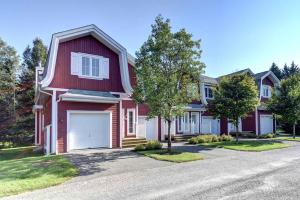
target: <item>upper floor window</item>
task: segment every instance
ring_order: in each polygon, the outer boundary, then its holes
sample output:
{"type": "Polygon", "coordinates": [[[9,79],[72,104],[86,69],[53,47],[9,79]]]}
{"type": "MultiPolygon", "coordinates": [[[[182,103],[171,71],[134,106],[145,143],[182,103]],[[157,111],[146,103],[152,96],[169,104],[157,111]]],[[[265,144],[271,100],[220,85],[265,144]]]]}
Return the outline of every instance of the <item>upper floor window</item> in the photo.
{"type": "Polygon", "coordinates": [[[80,53],[76,53],[72,52],[71,55],[71,74],[73,75],[77,75],[81,78],[98,79],[109,79],[109,59],[104,57],[95,55],[80,53]]]}
{"type": "Polygon", "coordinates": [[[263,85],[262,88],[262,97],[266,98],[270,98],[271,96],[271,87],[267,85],[263,85]]]}
{"type": "Polygon", "coordinates": [[[205,86],[205,95],[206,99],[213,99],[213,91],[211,87],[207,86],[205,86]]]}

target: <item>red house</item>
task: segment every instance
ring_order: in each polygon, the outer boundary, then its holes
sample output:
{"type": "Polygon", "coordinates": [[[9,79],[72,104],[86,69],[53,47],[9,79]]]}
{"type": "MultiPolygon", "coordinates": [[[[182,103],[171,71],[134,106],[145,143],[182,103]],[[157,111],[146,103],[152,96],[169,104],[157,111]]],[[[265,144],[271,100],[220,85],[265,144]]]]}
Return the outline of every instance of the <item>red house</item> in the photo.
{"type": "MultiPolygon", "coordinates": [[[[135,76],[133,70],[134,58],[128,54],[125,48],[97,27],[94,24],[66,31],[53,34],[46,64],[43,69],[40,65],[36,70],[36,88],[34,112],[36,125],[35,140],[36,144],[44,147],[49,153],[62,153],[74,149],[103,147],[108,148],[120,148],[126,146],[126,141],[133,142],[139,138],[159,140],[165,140],[166,127],[164,122],[158,117],[146,121],[148,109],[145,105],[136,105],[130,97],[135,83],[135,76]]],[[[201,102],[195,102],[187,106],[187,111],[184,116],[174,120],[172,127],[172,134],[226,133],[233,129],[226,119],[219,120],[212,117],[207,110],[207,102],[214,97],[210,88],[218,84],[218,79],[202,76],[202,97],[201,102]]],[[[241,131],[252,131],[258,134],[273,131],[273,119],[271,113],[267,113],[261,105],[255,112],[249,114],[248,118],[241,120],[241,131]]],[[[279,83],[275,75],[271,72],[265,72],[254,75],[248,68],[246,73],[250,73],[256,78],[260,91],[260,98],[263,103],[271,94],[271,87],[279,83]]]]}

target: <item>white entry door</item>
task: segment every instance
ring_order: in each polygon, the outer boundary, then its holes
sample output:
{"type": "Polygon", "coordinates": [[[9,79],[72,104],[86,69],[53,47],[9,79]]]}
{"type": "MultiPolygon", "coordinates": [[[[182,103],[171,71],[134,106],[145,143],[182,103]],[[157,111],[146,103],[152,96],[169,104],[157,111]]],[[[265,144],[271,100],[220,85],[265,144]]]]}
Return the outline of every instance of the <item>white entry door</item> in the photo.
{"type": "Polygon", "coordinates": [[[261,115],[260,118],[260,133],[263,134],[273,133],[273,119],[272,115],[261,115]]]}
{"type": "Polygon", "coordinates": [[[111,127],[110,118],[110,113],[87,111],[86,112],[82,111],[69,111],[68,114],[68,150],[77,149],[91,148],[106,147],[111,147],[110,140],[110,125],[111,127]]]}
{"type": "Polygon", "coordinates": [[[203,116],[202,119],[202,133],[221,134],[220,133],[220,123],[219,119],[214,119],[213,117],[209,116],[203,116]]]}
{"type": "Polygon", "coordinates": [[[192,112],[191,115],[191,133],[194,134],[198,134],[199,132],[199,113],[197,112],[192,112]]]}

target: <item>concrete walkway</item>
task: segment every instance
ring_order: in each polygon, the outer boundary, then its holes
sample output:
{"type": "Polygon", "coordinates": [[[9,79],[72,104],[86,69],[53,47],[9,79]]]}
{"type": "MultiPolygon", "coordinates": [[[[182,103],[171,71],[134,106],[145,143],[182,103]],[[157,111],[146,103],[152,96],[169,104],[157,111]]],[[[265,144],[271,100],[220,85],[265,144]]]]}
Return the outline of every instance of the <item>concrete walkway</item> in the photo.
{"type": "Polygon", "coordinates": [[[300,179],[300,174],[298,169],[300,169],[300,143],[294,142],[289,142],[293,147],[271,151],[259,152],[244,152],[221,149],[212,149],[180,144],[175,144],[176,148],[184,148],[194,152],[200,152],[205,156],[205,160],[191,162],[178,164],[155,160],[141,156],[129,151],[117,150],[91,150],[74,152],[68,155],[74,161],[81,171],[81,175],[61,185],[5,198],[6,199],[97,199],[105,200],[110,199],[212,199],[298,199],[298,193],[293,195],[288,193],[275,193],[281,188],[285,188],[287,184],[293,192],[298,190],[300,179]],[[286,168],[290,170],[288,177],[292,178],[280,181],[285,178],[282,174],[286,168]],[[267,195],[272,192],[277,195],[267,195]]]}

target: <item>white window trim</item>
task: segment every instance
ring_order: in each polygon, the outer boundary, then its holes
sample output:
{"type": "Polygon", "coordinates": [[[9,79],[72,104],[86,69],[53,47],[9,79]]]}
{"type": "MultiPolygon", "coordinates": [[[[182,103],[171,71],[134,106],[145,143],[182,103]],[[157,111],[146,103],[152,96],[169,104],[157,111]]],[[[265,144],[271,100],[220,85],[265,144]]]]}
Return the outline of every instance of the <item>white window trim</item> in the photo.
{"type": "Polygon", "coordinates": [[[262,85],[262,97],[265,98],[271,98],[272,94],[271,93],[271,86],[267,85],[262,85]],[[268,96],[265,96],[264,94],[264,90],[267,89],[268,91],[268,96]]]}
{"type": "MultiPolygon", "coordinates": [[[[206,89],[208,89],[206,90],[211,89],[212,91],[212,87],[208,86],[204,86],[204,95],[206,99],[214,99],[214,96],[212,92],[212,97],[206,96],[206,91],[205,93],[206,89]]],[[[208,95],[208,92],[207,93],[208,95]]]]}
{"type": "Polygon", "coordinates": [[[136,121],[135,116],[135,109],[127,109],[127,135],[135,135],[136,130],[135,129],[135,125],[136,121]],[[133,133],[129,132],[129,112],[133,112],[133,132],[131,132],[133,133]]]}

